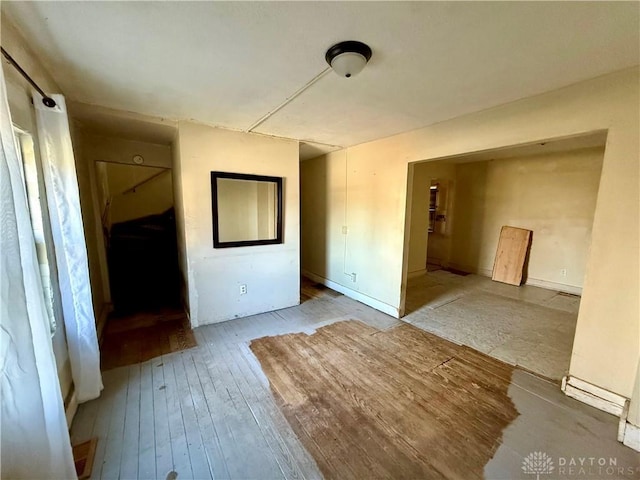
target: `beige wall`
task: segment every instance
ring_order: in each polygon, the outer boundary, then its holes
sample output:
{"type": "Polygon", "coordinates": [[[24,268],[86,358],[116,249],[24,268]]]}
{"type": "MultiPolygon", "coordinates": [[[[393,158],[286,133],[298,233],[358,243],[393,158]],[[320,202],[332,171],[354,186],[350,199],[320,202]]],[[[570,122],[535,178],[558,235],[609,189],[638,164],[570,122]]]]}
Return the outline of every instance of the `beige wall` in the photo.
{"type": "MultiPolygon", "coordinates": [[[[9,106],[13,123],[33,137],[34,143],[34,151],[39,171],[39,186],[42,193],[44,187],[41,168],[39,147],[34,109],[31,100],[32,89],[26,81],[13,68],[3,61],[2,66],[5,76],[9,106]]],[[[57,93],[61,91],[56,83],[44,68],[35,55],[28,49],[27,44],[3,14],[1,21],[1,41],[2,45],[32,77],[43,88],[49,92],[57,93]]],[[[59,300],[53,305],[58,328],[52,339],[54,353],[56,361],[62,395],[65,399],[71,390],[72,380],[63,318],[59,300]]],[[[45,227],[45,238],[49,244],[53,245],[50,232],[45,227]]],[[[52,284],[55,292],[58,288],[57,279],[53,270],[52,284]]],[[[48,223],[48,215],[46,209],[43,211],[48,223]]]]}
{"type": "Polygon", "coordinates": [[[105,206],[104,224],[107,228],[114,224],[165,212],[173,206],[173,194],[172,177],[170,169],[115,163],[97,162],[97,170],[98,184],[105,190],[101,192],[101,205],[105,206]]]}
{"type": "Polygon", "coordinates": [[[343,259],[346,241],[341,229],[346,225],[345,212],[345,151],[335,153],[331,153],[313,160],[300,162],[301,192],[301,264],[303,269],[325,278],[331,278],[338,282],[344,271],[343,259]]]}
{"type": "Polygon", "coordinates": [[[404,223],[404,215],[397,215],[405,208],[406,163],[403,169],[389,168],[391,156],[373,157],[361,154],[354,149],[334,153],[301,163],[302,226],[302,266],[304,273],[328,281],[331,287],[347,293],[358,299],[392,315],[397,315],[400,289],[400,277],[393,274],[397,270],[401,272],[404,223]]]}
{"type": "Polygon", "coordinates": [[[182,181],[182,173],[180,153],[180,141],[178,131],[176,129],[176,136],[171,146],[172,158],[172,181],[175,217],[176,221],[177,246],[178,262],[180,274],[180,293],[182,302],[187,312],[190,312],[189,295],[189,284],[190,284],[187,254],[184,207],[182,181]]]}
{"type": "Polygon", "coordinates": [[[632,425],[640,426],[640,359],[637,366],[634,387],[628,415],[627,420],[628,422],[634,424],[632,425]]]}
{"type": "MultiPolygon", "coordinates": [[[[349,204],[340,211],[339,204],[328,202],[314,204],[325,211],[314,211],[303,201],[303,217],[337,218],[346,214],[349,224],[347,260],[350,268],[359,273],[359,292],[401,310],[403,276],[408,266],[408,255],[403,256],[405,244],[405,217],[408,163],[604,130],[608,133],[596,210],[570,369],[572,375],[627,397],[631,395],[640,350],[639,273],[638,237],[639,219],[639,118],[638,69],[634,68],[577,84],[569,87],[414,131],[354,147],[303,163],[302,189],[313,188],[319,198],[346,197],[349,204]],[[348,154],[348,182],[338,173],[348,154]]],[[[304,232],[303,268],[347,286],[341,267],[328,272],[320,260],[328,258],[327,253],[317,253],[313,250],[340,251],[345,240],[339,231],[330,230],[316,238],[308,232],[304,232]]]]}
{"type": "Polygon", "coordinates": [[[136,165],[133,161],[134,156],[139,155],[143,157],[144,166],[151,167],[171,168],[172,164],[172,155],[171,146],[151,143],[142,141],[132,140],[110,135],[102,135],[92,132],[84,132],[85,155],[95,161],[103,161],[113,163],[118,163],[132,165],[136,165]]]}
{"type": "Polygon", "coordinates": [[[230,131],[182,121],[179,125],[178,152],[175,156],[174,175],[178,223],[184,223],[179,228],[181,267],[188,286],[188,301],[191,323],[195,326],[218,322],[299,304],[299,175],[298,142],[259,135],[230,131]],[[219,171],[284,177],[284,244],[218,249],[213,248],[211,190],[210,171],[219,171]],[[243,284],[247,286],[247,294],[241,295],[239,287],[243,284]]]}
{"type": "Polygon", "coordinates": [[[528,283],[580,293],[583,285],[604,152],[604,148],[592,148],[575,151],[461,164],[456,165],[456,189],[451,258],[452,267],[487,275],[491,274],[500,231],[503,224],[533,230],[533,235],[528,266],[528,283]]]}

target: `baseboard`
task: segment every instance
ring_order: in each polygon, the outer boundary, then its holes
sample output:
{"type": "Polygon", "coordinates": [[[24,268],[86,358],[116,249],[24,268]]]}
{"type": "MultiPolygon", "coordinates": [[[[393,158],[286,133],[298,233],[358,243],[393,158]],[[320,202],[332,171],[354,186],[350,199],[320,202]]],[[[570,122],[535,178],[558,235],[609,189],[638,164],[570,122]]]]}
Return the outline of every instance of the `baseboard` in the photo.
{"type": "Polygon", "coordinates": [[[441,259],[431,257],[427,257],[427,264],[436,265],[443,267],[447,266],[445,262],[441,259]]]}
{"type": "Polygon", "coordinates": [[[407,278],[414,278],[425,275],[427,272],[426,268],[421,270],[417,270],[417,271],[410,272],[407,274],[407,278]]]}
{"type": "Polygon", "coordinates": [[[559,283],[543,280],[531,278],[528,278],[524,285],[535,286],[551,290],[555,290],[560,292],[567,293],[575,295],[582,296],[582,287],[559,283]]]}
{"type": "Polygon", "coordinates": [[[78,407],[77,395],[76,394],[75,388],[72,384],[72,390],[70,395],[65,403],[65,415],[68,428],[70,430],[75,415],[77,411],[78,407]]]}
{"type": "Polygon", "coordinates": [[[625,432],[630,404],[630,400],[626,400],[621,414],[618,429],[617,441],[622,442],[624,441],[625,432]]]}
{"type": "Polygon", "coordinates": [[[618,417],[622,417],[625,406],[626,398],[577,378],[570,376],[565,376],[562,381],[562,391],[568,396],[598,409],[614,415],[618,417]]]}
{"type": "Polygon", "coordinates": [[[622,443],[626,446],[631,448],[636,451],[640,452],[640,427],[632,424],[626,421],[624,436],[622,443]]]}
{"type": "Polygon", "coordinates": [[[492,277],[492,271],[490,270],[474,267],[467,265],[459,264],[452,262],[450,262],[448,267],[457,270],[487,277],[492,277]]]}
{"type": "Polygon", "coordinates": [[[620,419],[618,430],[617,440],[632,449],[636,451],[640,452],[640,427],[627,421],[630,407],[630,401],[626,400],[620,419]]]}
{"type": "Polygon", "coordinates": [[[315,282],[322,284],[351,298],[367,305],[391,316],[395,318],[400,318],[399,313],[399,309],[373,298],[325,278],[305,270],[301,270],[301,274],[315,282]]]}
{"type": "MultiPolygon", "coordinates": [[[[524,285],[534,286],[547,289],[581,296],[582,294],[582,287],[565,284],[528,277],[524,285]]],[[[493,273],[492,269],[487,269],[458,264],[454,263],[450,263],[449,266],[455,269],[491,278],[493,273]]]]}

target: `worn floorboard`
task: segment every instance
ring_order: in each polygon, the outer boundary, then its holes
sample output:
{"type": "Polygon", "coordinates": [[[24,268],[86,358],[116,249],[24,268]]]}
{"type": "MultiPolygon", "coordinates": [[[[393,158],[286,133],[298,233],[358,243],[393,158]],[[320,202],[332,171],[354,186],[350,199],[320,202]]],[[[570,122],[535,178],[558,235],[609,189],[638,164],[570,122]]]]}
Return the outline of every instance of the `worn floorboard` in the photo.
{"type": "Polygon", "coordinates": [[[103,340],[101,346],[101,364],[103,371],[123,366],[137,364],[161,355],[194,347],[196,345],[193,333],[188,324],[188,318],[181,310],[165,308],[156,311],[123,315],[110,318],[105,328],[103,340]]]}
{"type": "Polygon", "coordinates": [[[465,361],[466,349],[438,338],[409,325],[401,325],[383,332],[358,321],[342,321],[321,328],[312,334],[287,334],[254,340],[250,347],[260,361],[286,415],[312,451],[321,470],[327,478],[364,478],[373,475],[389,478],[482,478],[484,467],[500,444],[502,431],[519,415],[507,394],[513,367],[488,357],[478,366],[465,361]],[[482,368],[489,363],[490,369],[482,368]]]}
{"type": "MultiPolygon", "coordinates": [[[[132,366],[117,367],[103,372],[104,390],[100,398],[80,405],[70,433],[75,444],[97,436],[98,441],[91,478],[120,479],[134,478],[163,480],[174,471],[178,480],[197,477],[221,479],[322,478],[321,465],[328,464],[331,469],[346,469],[346,477],[365,472],[364,478],[392,476],[376,467],[383,458],[401,477],[417,472],[414,464],[424,453],[419,446],[428,441],[454,446],[462,444],[459,438],[466,430],[455,432],[447,418],[456,413],[484,411],[474,422],[495,422],[492,416],[505,415],[500,404],[486,401],[478,408],[474,402],[476,386],[459,383],[459,376],[476,369],[486,373],[473,381],[482,390],[493,384],[509,384],[507,393],[519,415],[502,432],[501,443],[484,468],[484,477],[492,479],[533,478],[522,471],[522,461],[531,451],[543,451],[552,456],[557,467],[559,456],[600,454],[615,458],[619,466],[640,465],[636,453],[616,442],[617,419],[564,396],[558,386],[517,369],[513,371],[471,349],[458,347],[428,334],[395,327],[404,323],[327,289],[314,288],[312,282],[307,287],[308,298],[299,306],[195,329],[197,347],[161,355],[132,366]],[[329,368],[323,379],[334,378],[346,385],[343,374],[356,380],[350,390],[358,395],[348,396],[328,389],[317,394],[318,412],[297,411],[295,416],[286,415],[258,359],[249,348],[250,342],[265,337],[302,334],[311,336],[323,327],[353,319],[361,321],[371,335],[359,336],[357,330],[331,340],[331,346],[323,349],[314,345],[307,360],[330,366],[336,359],[358,358],[344,368],[329,368]],[[354,433],[352,417],[340,405],[366,398],[364,413],[374,410],[392,413],[394,409],[428,411],[434,415],[429,429],[419,429],[415,413],[408,412],[417,427],[405,433],[401,427],[407,420],[401,416],[384,424],[384,434],[393,435],[393,443],[382,442],[370,425],[354,433]],[[443,390],[406,391],[392,402],[368,399],[373,390],[387,397],[402,384],[418,382],[433,369],[449,387],[443,390]],[[469,402],[454,409],[448,397],[463,392],[469,402]],[[407,447],[402,461],[397,461],[398,443],[407,447]],[[353,459],[344,466],[340,455],[347,451],[353,459]],[[359,376],[376,378],[358,386],[359,376]],[[387,363],[375,360],[382,355],[387,363]],[[415,370],[404,367],[413,363],[415,370]],[[342,432],[332,437],[332,430],[342,432]]],[[[456,477],[455,463],[480,462],[473,452],[478,448],[487,449],[497,437],[487,432],[463,448],[454,448],[446,461],[436,454],[431,461],[434,467],[420,478],[456,477]]],[[[500,285],[502,295],[509,295],[509,285],[500,285]]],[[[578,477],[555,475],[545,475],[545,479],[578,477]]],[[[358,418],[367,420],[361,411],[358,418]]]]}

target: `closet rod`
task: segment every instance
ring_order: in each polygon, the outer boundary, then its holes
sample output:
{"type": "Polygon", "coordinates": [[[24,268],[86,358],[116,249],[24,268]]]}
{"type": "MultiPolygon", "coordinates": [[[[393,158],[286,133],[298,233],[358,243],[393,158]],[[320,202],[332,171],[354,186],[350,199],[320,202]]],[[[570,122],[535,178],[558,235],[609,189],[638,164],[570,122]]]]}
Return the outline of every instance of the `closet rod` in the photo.
{"type": "Polygon", "coordinates": [[[44,105],[48,107],[56,107],[56,102],[43,91],[35,82],[21,67],[6,50],[2,47],[0,47],[1,51],[3,55],[12,66],[25,78],[31,85],[43,98],[42,100],[44,105]]]}

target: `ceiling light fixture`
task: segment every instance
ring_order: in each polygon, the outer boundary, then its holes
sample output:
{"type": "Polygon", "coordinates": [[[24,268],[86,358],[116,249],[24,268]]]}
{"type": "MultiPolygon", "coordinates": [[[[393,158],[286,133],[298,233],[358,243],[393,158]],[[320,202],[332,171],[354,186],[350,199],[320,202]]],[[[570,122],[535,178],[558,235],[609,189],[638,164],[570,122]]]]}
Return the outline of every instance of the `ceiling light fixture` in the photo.
{"type": "Polygon", "coordinates": [[[351,41],[344,41],[334,45],[327,50],[325,57],[326,61],[337,74],[344,77],[349,78],[357,74],[363,70],[372,55],[372,51],[370,47],[362,42],[350,40],[351,41]]]}
{"type": "Polygon", "coordinates": [[[352,40],[338,43],[329,48],[325,54],[325,58],[329,66],[319,73],[303,86],[288,97],[279,105],[267,113],[245,130],[248,132],[252,132],[325,76],[332,68],[338,75],[349,78],[363,70],[373,53],[369,46],[361,42],[352,40]]]}

